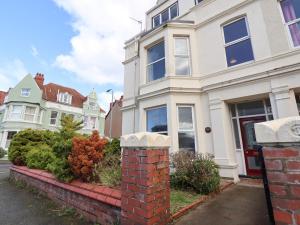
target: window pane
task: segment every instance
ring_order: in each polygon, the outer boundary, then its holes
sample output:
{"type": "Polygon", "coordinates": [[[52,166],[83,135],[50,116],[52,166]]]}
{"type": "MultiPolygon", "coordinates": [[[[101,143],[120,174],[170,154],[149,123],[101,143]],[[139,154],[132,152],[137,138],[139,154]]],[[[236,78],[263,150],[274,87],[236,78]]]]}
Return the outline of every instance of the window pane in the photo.
{"type": "Polygon", "coordinates": [[[162,42],[148,49],[148,64],[152,63],[156,61],[165,57],[165,55],[164,42],[162,42]]]}
{"type": "Polygon", "coordinates": [[[300,18],[300,1],[298,0],[282,0],[281,3],[281,5],[284,17],[286,22],[289,22],[295,20],[296,18],[300,18]]]}
{"type": "Polygon", "coordinates": [[[150,132],[167,132],[167,109],[166,107],[163,107],[159,108],[147,110],[147,131],[150,132]]]}
{"type": "Polygon", "coordinates": [[[293,42],[295,47],[298,46],[300,46],[300,22],[296,22],[298,23],[291,24],[289,27],[293,42]]]}
{"type": "Polygon", "coordinates": [[[252,49],[251,41],[252,40],[248,39],[241,42],[235,43],[237,44],[231,45],[226,47],[226,54],[228,67],[236,65],[249,61],[254,60],[253,50],[252,49]]]}
{"type": "Polygon", "coordinates": [[[260,114],[265,114],[265,111],[264,106],[262,101],[257,101],[253,102],[249,102],[243,103],[238,104],[238,110],[239,116],[253,115],[260,114]]]}
{"type": "Polygon", "coordinates": [[[300,113],[300,96],[298,95],[294,96],[296,97],[296,101],[299,113],[300,113]]]}
{"type": "Polygon", "coordinates": [[[179,127],[180,130],[192,130],[193,128],[193,122],[192,111],[192,107],[178,107],[179,127]]]}
{"type": "Polygon", "coordinates": [[[178,4],[177,3],[175,4],[170,8],[171,18],[172,19],[178,16],[178,4]]]}
{"type": "Polygon", "coordinates": [[[164,59],[148,66],[148,81],[152,81],[158,79],[159,79],[165,76],[165,61],[164,59]]]}
{"type": "Polygon", "coordinates": [[[33,107],[26,106],[25,113],[28,114],[35,114],[35,109],[37,108],[33,107]]]}
{"type": "Polygon", "coordinates": [[[153,27],[155,27],[159,25],[160,25],[160,15],[158,15],[154,17],[153,20],[153,27]]]}
{"type": "Polygon", "coordinates": [[[190,74],[189,59],[190,58],[176,57],[175,61],[176,71],[176,75],[188,75],[190,74]]]}
{"type": "Polygon", "coordinates": [[[22,112],[22,108],[24,107],[20,106],[15,106],[17,105],[13,106],[12,112],[15,113],[21,113],[22,112]]]}
{"type": "Polygon", "coordinates": [[[178,135],[179,142],[179,146],[180,150],[186,150],[195,152],[195,139],[194,132],[179,132],[178,135]]]}
{"type": "Polygon", "coordinates": [[[244,17],[243,19],[241,19],[228,25],[224,26],[224,29],[225,43],[228,43],[239,39],[243,37],[248,36],[247,26],[246,25],[246,21],[244,17]]]}
{"type": "Polygon", "coordinates": [[[175,55],[189,55],[188,50],[188,46],[187,42],[188,44],[187,38],[175,38],[175,55]]]}
{"type": "Polygon", "coordinates": [[[237,149],[241,149],[239,134],[237,120],[235,119],[233,119],[233,127],[234,131],[235,143],[237,149]]]}
{"type": "Polygon", "coordinates": [[[163,23],[169,20],[169,11],[167,8],[167,10],[161,13],[162,23],[163,23]]]}

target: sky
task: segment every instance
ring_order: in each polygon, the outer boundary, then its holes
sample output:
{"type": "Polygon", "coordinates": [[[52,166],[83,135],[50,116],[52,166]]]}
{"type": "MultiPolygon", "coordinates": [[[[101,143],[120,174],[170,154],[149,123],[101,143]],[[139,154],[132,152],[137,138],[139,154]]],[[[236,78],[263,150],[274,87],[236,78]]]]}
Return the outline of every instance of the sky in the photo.
{"type": "Polygon", "coordinates": [[[111,95],[105,91],[112,88],[115,94],[115,98],[119,98],[123,92],[123,78],[124,42],[140,31],[140,25],[129,18],[131,17],[145,21],[145,12],[155,4],[156,0],[37,0],[2,0],[0,10],[0,90],[7,91],[9,87],[13,87],[26,75],[30,73],[34,76],[37,72],[45,74],[45,83],[55,83],[74,88],[84,95],[88,95],[94,88],[98,94],[99,102],[102,108],[108,110],[111,95]]]}

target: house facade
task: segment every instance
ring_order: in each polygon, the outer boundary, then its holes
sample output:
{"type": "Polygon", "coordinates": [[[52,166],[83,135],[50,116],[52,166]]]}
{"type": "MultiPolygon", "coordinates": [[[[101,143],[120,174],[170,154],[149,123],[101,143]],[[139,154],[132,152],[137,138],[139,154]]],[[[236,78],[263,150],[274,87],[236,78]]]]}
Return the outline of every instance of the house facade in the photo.
{"type": "Polygon", "coordinates": [[[123,100],[123,96],[121,96],[121,98],[117,100],[110,104],[110,109],[105,118],[105,126],[104,133],[106,137],[115,138],[120,138],[122,134],[122,111],[121,111],[123,100]]]}
{"type": "Polygon", "coordinates": [[[75,119],[84,121],[84,126],[80,133],[90,134],[94,130],[98,130],[101,135],[104,135],[104,129],[105,113],[100,107],[97,102],[97,95],[93,90],[89,95],[85,97],[75,90],[71,88],[52,83],[44,84],[44,74],[37,74],[34,78],[29,74],[22,79],[15,87],[10,89],[8,92],[0,92],[0,147],[7,149],[8,148],[13,136],[18,132],[27,128],[38,129],[44,129],[56,131],[60,128],[60,124],[61,118],[65,115],[72,115],[75,119]]]}
{"type": "Polygon", "coordinates": [[[122,130],[123,134],[145,131],[156,132],[170,135],[172,140],[171,152],[183,150],[213,154],[216,162],[220,167],[221,176],[234,178],[237,182],[239,175],[260,176],[260,168],[254,130],[254,123],[292,116],[299,116],[300,102],[300,0],[159,0],[155,6],[146,12],[146,30],[125,43],[124,80],[123,123],[122,130]]]}

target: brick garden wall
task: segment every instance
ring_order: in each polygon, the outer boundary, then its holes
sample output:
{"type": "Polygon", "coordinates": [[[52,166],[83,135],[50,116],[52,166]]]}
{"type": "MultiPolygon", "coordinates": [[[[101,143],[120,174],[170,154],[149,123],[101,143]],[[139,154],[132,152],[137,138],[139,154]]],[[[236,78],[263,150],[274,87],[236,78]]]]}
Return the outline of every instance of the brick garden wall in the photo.
{"type": "Polygon", "coordinates": [[[275,221],[277,225],[278,224],[283,225],[291,224],[296,225],[300,225],[300,146],[296,146],[292,147],[265,147],[263,151],[265,159],[265,162],[270,189],[275,221]]]}
{"type": "Polygon", "coordinates": [[[76,211],[91,221],[102,224],[112,224],[115,222],[120,220],[121,210],[121,194],[120,190],[117,190],[106,187],[74,181],[69,184],[58,182],[53,176],[53,175],[41,170],[32,170],[25,167],[21,167],[13,166],[11,169],[10,176],[13,180],[25,182],[28,186],[36,188],[37,190],[56,202],[62,205],[76,209],[76,211]]]}

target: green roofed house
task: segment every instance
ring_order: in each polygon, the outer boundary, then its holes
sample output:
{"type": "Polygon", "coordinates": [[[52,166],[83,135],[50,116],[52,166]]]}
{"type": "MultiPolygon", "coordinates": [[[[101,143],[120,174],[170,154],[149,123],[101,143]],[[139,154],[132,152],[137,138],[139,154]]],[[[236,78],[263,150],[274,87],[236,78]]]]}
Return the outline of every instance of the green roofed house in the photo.
{"type": "Polygon", "coordinates": [[[84,96],[74,89],[56,84],[52,83],[44,84],[44,75],[39,73],[33,78],[30,74],[26,76],[13,88],[12,88],[7,92],[0,91],[0,147],[7,149],[8,148],[12,138],[18,131],[29,128],[36,129],[42,129],[55,130],[59,129],[61,118],[65,115],[72,115],[75,119],[84,121],[84,126],[81,132],[83,133],[90,134],[94,130],[98,130],[101,135],[104,135],[105,111],[100,108],[97,99],[97,95],[95,91],[92,91],[88,96],[84,96]]]}

